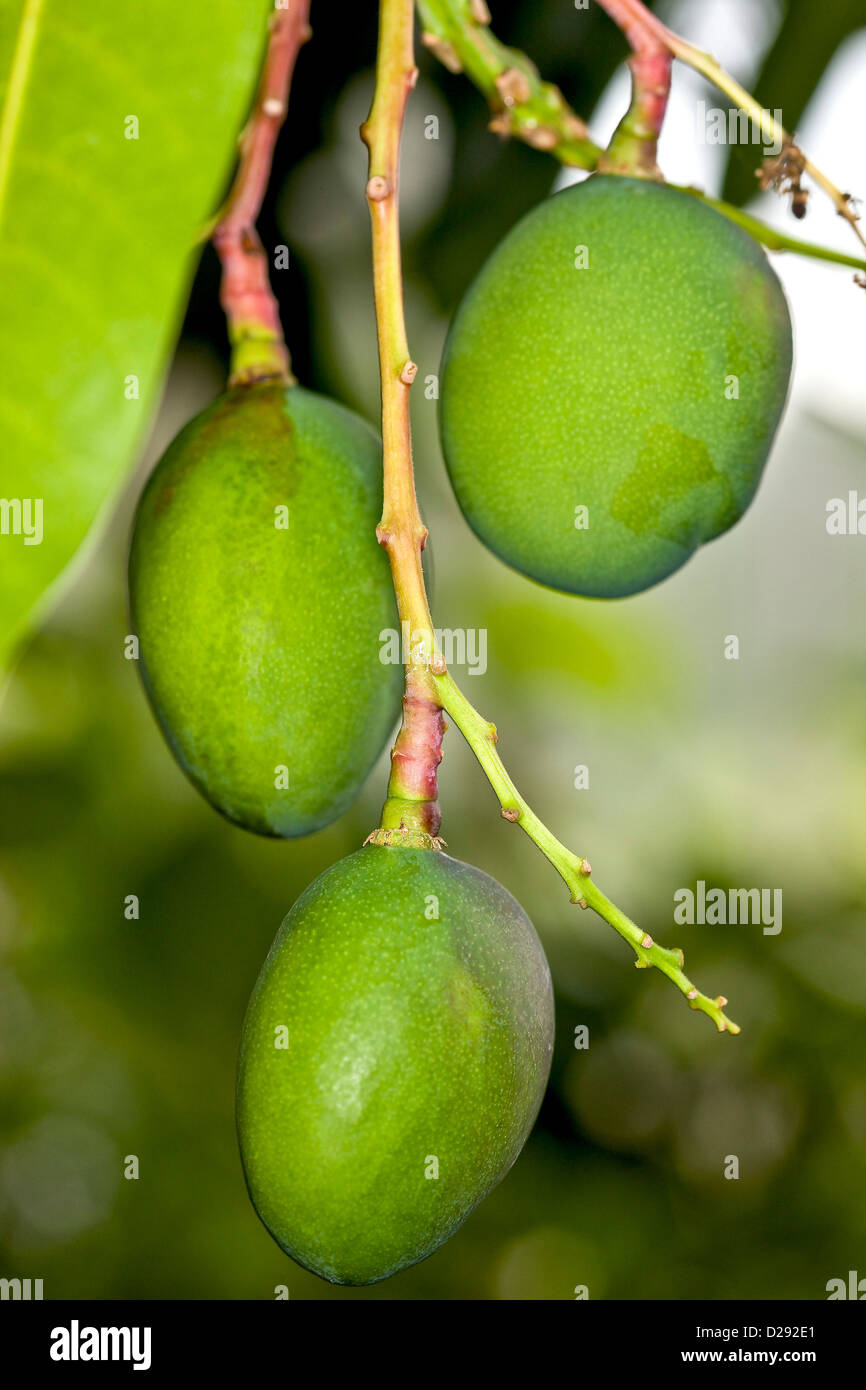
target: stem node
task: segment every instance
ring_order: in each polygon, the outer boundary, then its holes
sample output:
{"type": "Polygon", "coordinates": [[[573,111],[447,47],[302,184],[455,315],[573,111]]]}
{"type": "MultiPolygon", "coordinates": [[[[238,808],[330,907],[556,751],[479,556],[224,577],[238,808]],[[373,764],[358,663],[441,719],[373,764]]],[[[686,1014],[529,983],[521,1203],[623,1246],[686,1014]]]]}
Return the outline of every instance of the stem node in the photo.
{"type": "Polygon", "coordinates": [[[495,86],[503,103],[508,107],[527,102],[531,94],[531,88],[528,79],[524,73],[516,68],[512,67],[499,74],[495,80],[495,86]]]}
{"type": "Polygon", "coordinates": [[[389,180],[383,176],[374,176],[369,179],[366,188],[366,195],[368,199],[374,202],[379,202],[383,201],[389,197],[392,191],[389,180]]]}

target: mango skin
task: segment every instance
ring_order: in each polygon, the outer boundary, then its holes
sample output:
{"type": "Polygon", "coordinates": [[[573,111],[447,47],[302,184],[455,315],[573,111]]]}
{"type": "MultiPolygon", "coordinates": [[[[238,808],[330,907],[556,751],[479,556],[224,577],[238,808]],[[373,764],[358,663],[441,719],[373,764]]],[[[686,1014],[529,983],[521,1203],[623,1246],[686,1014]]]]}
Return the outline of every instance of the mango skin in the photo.
{"type": "Polygon", "coordinates": [[[332,866],[307,889],[284,920],[254,989],[243,1029],[237,1096],[238,1133],[248,1189],[258,1214],[278,1244],[299,1263],[332,1283],[371,1284],[425,1258],[454,1232],[515,1161],[534,1122],[547,1083],[553,1043],[554,1017],[550,973],[541,943],[520,905],[489,875],[437,851],[368,846],[332,866]],[[275,1029],[288,1028],[289,1049],[275,1047],[275,1029]],[[424,1176],[433,1158],[438,1159],[439,1178],[424,1176]]]}
{"type": "Polygon", "coordinates": [[[483,266],[456,313],[445,347],[441,373],[440,426],[446,463],[461,509],[480,539],[506,563],[544,585],[581,595],[614,598],[642,591],[677,570],[704,543],[733,526],[755,494],[786,397],[792,358],[791,322],[783,292],[763,250],[746,232],[696,198],[651,181],[596,174],[542,202],[513,228],[483,266]],[[587,247],[588,269],[574,268],[578,247],[587,247]],[[730,376],[738,377],[739,399],[725,398],[730,376]],[[577,529],[578,506],[588,507],[588,528],[577,529]]]}
{"type": "Polygon", "coordinates": [[[332,822],[353,803],[399,714],[402,668],[379,661],[381,630],[399,627],[388,562],[374,535],[381,508],[381,443],[365,422],[344,407],[301,388],[269,384],[230,391],[192,421],[173,442],[148,481],[137,510],[130,554],[130,598],[133,627],[140,640],[140,670],[154,711],[178,763],[197,788],[227,819],[265,836],[303,836],[332,822]],[[276,507],[289,507],[289,529],[276,528],[276,507]],[[288,788],[276,787],[279,766],[288,768],[288,788]]]}

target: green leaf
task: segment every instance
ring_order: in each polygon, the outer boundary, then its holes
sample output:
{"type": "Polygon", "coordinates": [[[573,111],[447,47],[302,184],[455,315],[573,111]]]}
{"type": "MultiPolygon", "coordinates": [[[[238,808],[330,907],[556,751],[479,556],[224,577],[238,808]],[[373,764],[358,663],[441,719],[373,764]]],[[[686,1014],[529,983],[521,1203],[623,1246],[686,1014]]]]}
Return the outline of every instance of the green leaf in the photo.
{"type": "Polygon", "coordinates": [[[0,7],[0,298],[3,314],[0,373],[0,666],[7,660],[95,521],[122,484],[155,410],[197,256],[197,243],[225,188],[261,61],[269,3],[232,0],[17,0],[0,7]],[[31,536],[22,534],[29,515],[31,536]]]}

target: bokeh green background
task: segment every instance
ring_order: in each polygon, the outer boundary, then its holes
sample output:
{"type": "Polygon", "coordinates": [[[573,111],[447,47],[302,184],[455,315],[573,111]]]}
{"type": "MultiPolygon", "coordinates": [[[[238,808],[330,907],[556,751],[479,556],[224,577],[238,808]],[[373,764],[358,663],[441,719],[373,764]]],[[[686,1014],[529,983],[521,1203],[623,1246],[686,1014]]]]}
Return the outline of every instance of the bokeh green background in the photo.
{"type": "MultiPolygon", "coordinates": [[[[742,523],[657,590],[618,604],[557,597],[519,578],[483,551],[458,514],[441,463],[427,378],[435,375],[449,314],[482,258],[520,213],[550,191],[556,170],[547,157],[488,135],[481,99],[425,56],[407,124],[403,191],[409,336],[420,374],[412,396],[419,488],[431,535],[431,575],[437,625],[487,631],[487,673],[456,672],[473,701],[498,724],[504,758],[529,800],[564,840],[591,858],[597,880],[656,940],[684,947],[689,971],[706,992],[726,994],[743,1035],[722,1038],[655,972],[634,972],[632,954],[604,923],[570,905],[556,875],[517,829],[508,825],[456,730],[448,735],[440,785],[449,851],[497,876],[522,902],[542,935],[556,981],[558,1041],[551,1086],[533,1137],[511,1174],[445,1247],[425,1263],[371,1290],[334,1289],[292,1264],[265,1233],[247,1199],[234,1140],[233,1083],[239,1030],[248,995],[281,918],[304,886],[376,825],[387,770],[384,758],[351,815],[302,843],[266,843],[227,825],[190,789],[167,753],[125,652],[125,548],[141,481],[177,428],[220,389],[226,353],[212,254],[204,256],[160,417],[138,474],[51,618],[26,649],[6,696],[0,734],[0,1276],[43,1278],[46,1297],[268,1299],[284,1284],[294,1299],[570,1299],[585,1284],[591,1298],[824,1298],[827,1280],[866,1268],[866,923],[863,538],[826,535],[825,502],[863,485],[863,420],[822,408],[799,380],[760,495],[742,523]],[[715,886],[783,888],[784,920],[778,936],[752,926],[673,926],[673,893],[702,879],[715,886]],[[727,635],[739,636],[740,661],[723,659],[727,635]],[[590,788],[575,790],[574,768],[588,765],[590,788]],[[140,920],[123,915],[129,894],[140,898],[140,920]],[[136,1154],[140,1178],[124,1179],[124,1159],[136,1154]],[[439,140],[424,139],[427,116],[439,117],[439,140]],[[739,1179],[724,1178],[727,1155],[739,1157],[739,1179]],[[589,1027],[589,1048],[573,1047],[578,1026],[589,1027]]],[[[371,94],[372,5],[324,21],[302,58],[262,227],[267,245],[289,245],[291,268],[275,275],[298,375],[376,419],[377,387],[363,154],[356,134],[371,94]]],[[[585,114],[592,111],[625,46],[608,21],[558,0],[493,6],[499,34],[528,50],[585,114]]],[[[757,94],[795,125],[835,48],[856,21],[850,6],[758,5],[771,28],[757,94]]],[[[828,297],[842,287],[846,313],[863,315],[848,271],[819,268],[828,297]]],[[[745,197],[755,151],[733,151],[728,189],[745,197]]]]}

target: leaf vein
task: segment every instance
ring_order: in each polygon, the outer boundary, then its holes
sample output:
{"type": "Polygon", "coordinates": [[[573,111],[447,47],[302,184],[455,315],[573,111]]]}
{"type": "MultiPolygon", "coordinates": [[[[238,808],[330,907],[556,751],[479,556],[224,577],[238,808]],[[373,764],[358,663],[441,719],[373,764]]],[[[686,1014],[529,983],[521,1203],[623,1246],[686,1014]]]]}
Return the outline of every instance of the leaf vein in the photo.
{"type": "Polygon", "coordinates": [[[0,227],[2,224],[15,139],[20,121],[24,97],[31,69],[43,4],[43,0],[25,0],[3,111],[0,117],[0,227]]]}

